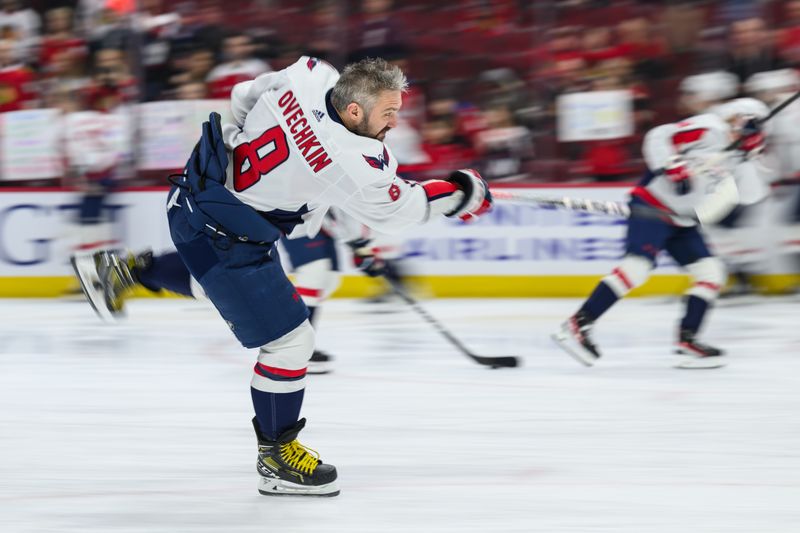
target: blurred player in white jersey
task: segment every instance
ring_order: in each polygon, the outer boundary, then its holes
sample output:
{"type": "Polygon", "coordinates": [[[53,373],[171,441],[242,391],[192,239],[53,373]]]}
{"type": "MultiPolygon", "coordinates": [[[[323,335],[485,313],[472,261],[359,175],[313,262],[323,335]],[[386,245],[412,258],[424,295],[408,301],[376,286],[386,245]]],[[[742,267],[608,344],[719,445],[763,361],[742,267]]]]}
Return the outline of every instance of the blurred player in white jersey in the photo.
{"type": "Polygon", "coordinates": [[[577,312],[567,320],[553,337],[557,344],[583,364],[590,366],[601,356],[590,335],[594,323],[621,298],[646,281],[655,265],[657,255],[664,249],[694,278],[692,285],[686,294],[685,314],[680,323],[676,343],[677,351],[686,356],[677,365],[683,368],[710,368],[721,366],[722,350],[698,342],[697,336],[705,315],[726,280],[726,273],[723,263],[711,254],[698,227],[718,222],[739,203],[739,195],[734,175],[757,172],[749,156],[762,150],[764,137],[754,120],[733,126],[714,114],[701,114],[680,122],[659,126],[647,133],[643,145],[643,153],[648,169],[646,175],[631,192],[631,215],[628,221],[625,256],[617,268],[602,280],[577,312]],[[736,138],[741,138],[738,150],[722,154],[723,150],[736,138]]]}
{"type": "Polygon", "coordinates": [[[739,81],[737,76],[731,73],[723,71],[715,71],[689,76],[681,81],[679,88],[680,94],[678,101],[679,112],[684,116],[691,116],[706,112],[711,107],[736,97],[739,92],[739,81]]]}
{"type": "MultiPolygon", "coordinates": [[[[455,171],[445,179],[413,184],[396,177],[397,162],[382,140],[395,124],[406,82],[403,72],[381,60],[369,59],[347,66],[341,75],[329,65],[309,56],[284,69],[234,86],[231,102],[233,122],[222,126],[216,113],[204,125],[202,137],[168,196],[167,211],[171,235],[183,263],[245,347],[260,349],[251,383],[258,447],[259,493],[270,495],[332,496],[338,494],[336,469],[296,440],[306,421],[298,417],[303,399],[307,363],[314,350],[314,334],[307,307],[282,270],[275,242],[281,237],[315,237],[330,207],[337,207],[360,222],[381,232],[397,233],[441,215],[469,220],[491,209],[492,200],[486,183],[473,169],[455,171]]],[[[98,264],[75,265],[89,298],[104,306],[102,291],[94,289],[104,267],[119,279],[130,275],[125,263],[111,253],[98,264]]]]}
{"type": "MultiPolygon", "coordinates": [[[[759,238],[758,217],[769,194],[769,184],[775,177],[767,157],[762,154],[759,159],[762,164],[754,165],[758,172],[738,173],[734,175],[740,194],[740,203],[731,212],[716,223],[707,225],[703,229],[715,255],[724,261],[734,281],[731,288],[723,288],[722,296],[744,294],[752,291],[751,272],[759,268],[764,259],[766,250],[763,240],[759,238]]],[[[732,72],[716,71],[690,76],[682,81],[680,104],[688,114],[713,113],[732,123],[746,121],[749,116],[765,116],[769,110],[754,99],[732,99],[740,92],[739,79],[732,72]]]]}
{"type": "MultiPolygon", "coordinates": [[[[776,168],[776,184],[780,185],[775,193],[787,198],[789,206],[788,212],[779,212],[772,220],[778,224],[776,238],[781,255],[793,256],[793,271],[797,273],[800,255],[800,127],[800,101],[791,104],[769,122],[766,131],[771,154],[776,168]]],[[[746,87],[747,92],[763,101],[771,108],[776,107],[800,90],[800,75],[794,68],[757,73],[747,80],[746,87]]]]}
{"type": "MultiPolygon", "coordinates": [[[[749,294],[754,291],[751,275],[762,269],[766,259],[767,245],[761,233],[760,221],[768,207],[766,202],[770,195],[770,184],[777,179],[776,164],[771,154],[762,153],[752,159],[754,172],[735,173],[740,199],[739,204],[726,216],[717,223],[703,228],[715,254],[724,261],[733,281],[732,285],[723,292],[723,296],[733,296],[749,294]]],[[[755,117],[765,117],[769,112],[768,107],[762,102],[753,98],[740,98],[712,106],[708,111],[718,116],[736,128],[740,127],[747,121],[755,117]]],[[[769,130],[773,124],[767,123],[763,132],[769,139],[769,130]]]]}

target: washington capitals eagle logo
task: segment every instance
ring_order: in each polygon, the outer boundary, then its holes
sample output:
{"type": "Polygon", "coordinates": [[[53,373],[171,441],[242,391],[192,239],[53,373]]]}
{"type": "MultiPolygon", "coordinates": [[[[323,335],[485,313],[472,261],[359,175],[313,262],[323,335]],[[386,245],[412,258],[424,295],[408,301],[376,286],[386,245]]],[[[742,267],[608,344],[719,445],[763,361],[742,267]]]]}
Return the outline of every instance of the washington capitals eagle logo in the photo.
{"type": "Polygon", "coordinates": [[[362,154],[367,163],[372,167],[379,170],[383,170],[389,163],[390,158],[386,147],[384,146],[382,155],[375,157],[364,155],[362,154]]]}

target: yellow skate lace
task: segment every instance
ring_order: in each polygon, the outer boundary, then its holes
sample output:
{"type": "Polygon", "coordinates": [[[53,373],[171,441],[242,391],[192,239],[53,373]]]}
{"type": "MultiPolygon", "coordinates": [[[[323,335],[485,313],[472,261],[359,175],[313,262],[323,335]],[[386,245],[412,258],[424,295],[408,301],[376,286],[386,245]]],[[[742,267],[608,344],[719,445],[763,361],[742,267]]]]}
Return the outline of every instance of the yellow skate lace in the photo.
{"type": "Polygon", "coordinates": [[[290,466],[307,475],[311,474],[319,463],[319,455],[315,450],[308,448],[301,444],[296,439],[286,444],[282,444],[280,450],[281,458],[290,466]]]}

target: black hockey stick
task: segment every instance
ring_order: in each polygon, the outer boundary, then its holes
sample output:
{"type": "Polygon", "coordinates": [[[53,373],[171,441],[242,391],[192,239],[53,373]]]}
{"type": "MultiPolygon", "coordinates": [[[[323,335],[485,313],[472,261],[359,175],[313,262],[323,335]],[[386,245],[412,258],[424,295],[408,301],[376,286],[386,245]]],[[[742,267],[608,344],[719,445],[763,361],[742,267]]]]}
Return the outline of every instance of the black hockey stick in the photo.
{"type": "Polygon", "coordinates": [[[476,355],[466,347],[436,319],[431,315],[401,286],[399,281],[386,277],[385,279],[391,286],[393,291],[427,322],[430,324],[443,336],[463,354],[479,364],[493,368],[516,367],[520,365],[519,358],[512,356],[506,356],[492,357],[476,355]]]}

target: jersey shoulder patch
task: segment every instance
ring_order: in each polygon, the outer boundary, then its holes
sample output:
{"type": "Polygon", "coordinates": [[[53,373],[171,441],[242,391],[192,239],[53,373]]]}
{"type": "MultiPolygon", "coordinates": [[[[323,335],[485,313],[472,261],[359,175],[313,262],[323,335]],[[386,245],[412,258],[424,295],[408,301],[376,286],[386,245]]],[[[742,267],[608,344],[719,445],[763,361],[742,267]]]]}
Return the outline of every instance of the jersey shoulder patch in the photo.
{"type": "Polygon", "coordinates": [[[373,168],[380,170],[384,170],[384,168],[388,166],[390,162],[389,154],[387,149],[384,145],[383,152],[377,156],[373,156],[362,154],[365,161],[373,168]]]}

